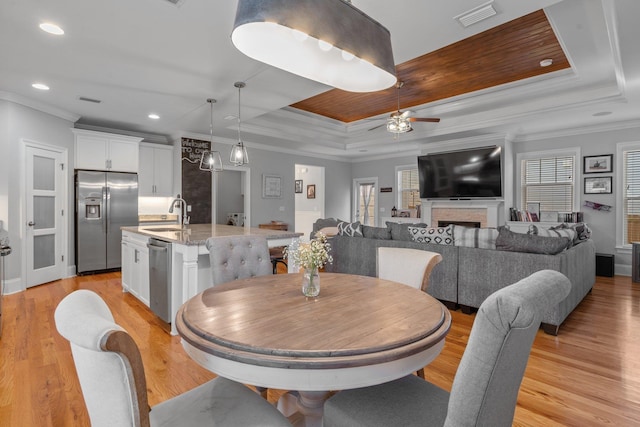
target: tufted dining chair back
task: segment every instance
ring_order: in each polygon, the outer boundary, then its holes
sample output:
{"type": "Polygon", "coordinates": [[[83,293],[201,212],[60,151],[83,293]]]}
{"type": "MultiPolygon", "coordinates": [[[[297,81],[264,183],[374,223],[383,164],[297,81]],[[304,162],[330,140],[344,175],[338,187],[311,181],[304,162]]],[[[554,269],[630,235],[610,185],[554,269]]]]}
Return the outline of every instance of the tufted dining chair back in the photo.
{"type": "Polygon", "coordinates": [[[74,362],[89,417],[93,427],[162,427],[171,426],[192,427],[206,425],[224,426],[283,427],[292,425],[274,407],[248,387],[222,377],[218,377],[150,408],[148,401],[147,386],[142,358],[138,347],[132,337],[114,321],[114,317],[104,300],[93,291],[82,289],[68,294],[57,306],[54,317],[57,330],[70,344],[74,362]]]}
{"type": "Polygon", "coordinates": [[[427,290],[430,276],[433,269],[438,263],[442,261],[442,255],[438,253],[418,249],[387,247],[379,247],[377,251],[377,277],[384,279],[399,282],[426,292],[427,290]]]}
{"type": "Polygon", "coordinates": [[[271,274],[273,269],[270,258],[269,250],[266,238],[259,236],[232,236],[228,237],[219,237],[207,239],[206,246],[209,251],[210,262],[211,266],[212,286],[214,286],[238,279],[271,274]]]}

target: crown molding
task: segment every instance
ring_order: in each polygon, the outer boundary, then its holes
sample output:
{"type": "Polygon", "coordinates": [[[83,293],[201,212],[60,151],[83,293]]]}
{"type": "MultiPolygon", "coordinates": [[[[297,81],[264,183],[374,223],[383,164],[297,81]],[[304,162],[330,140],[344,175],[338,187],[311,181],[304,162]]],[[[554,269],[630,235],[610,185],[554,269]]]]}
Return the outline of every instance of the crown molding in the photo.
{"type": "Polygon", "coordinates": [[[81,116],[48,104],[38,101],[13,93],[4,91],[0,91],[0,99],[4,100],[31,108],[73,123],[79,120],[81,116]]]}

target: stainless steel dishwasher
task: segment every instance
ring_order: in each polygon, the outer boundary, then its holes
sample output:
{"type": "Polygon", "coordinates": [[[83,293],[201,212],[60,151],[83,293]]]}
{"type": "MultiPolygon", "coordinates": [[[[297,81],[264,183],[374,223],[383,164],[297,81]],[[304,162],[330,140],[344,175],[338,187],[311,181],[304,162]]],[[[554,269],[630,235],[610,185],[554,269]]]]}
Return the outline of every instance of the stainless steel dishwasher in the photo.
{"type": "Polygon", "coordinates": [[[147,246],[149,249],[149,281],[150,291],[149,295],[150,301],[150,307],[153,312],[164,321],[168,323],[172,323],[171,314],[172,252],[171,243],[164,241],[150,238],[147,246]]]}

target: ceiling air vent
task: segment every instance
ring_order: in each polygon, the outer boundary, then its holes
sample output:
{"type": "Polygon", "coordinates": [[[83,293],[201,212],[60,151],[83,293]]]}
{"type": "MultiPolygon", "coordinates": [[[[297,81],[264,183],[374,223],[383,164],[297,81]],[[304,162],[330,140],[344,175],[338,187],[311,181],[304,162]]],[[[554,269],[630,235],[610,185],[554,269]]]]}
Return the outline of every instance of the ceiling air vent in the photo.
{"type": "Polygon", "coordinates": [[[78,99],[82,101],[94,103],[98,104],[102,102],[101,100],[89,98],[81,96],[78,99]]]}
{"type": "Polygon", "coordinates": [[[490,1],[453,18],[456,20],[465,28],[488,18],[497,14],[496,10],[493,6],[493,1],[490,1]]]}

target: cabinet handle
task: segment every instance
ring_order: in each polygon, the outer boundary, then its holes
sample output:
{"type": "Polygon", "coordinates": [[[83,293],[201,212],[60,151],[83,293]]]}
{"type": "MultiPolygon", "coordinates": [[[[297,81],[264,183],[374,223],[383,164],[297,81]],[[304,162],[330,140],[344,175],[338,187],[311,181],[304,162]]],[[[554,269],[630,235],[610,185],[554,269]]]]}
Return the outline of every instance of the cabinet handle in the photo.
{"type": "Polygon", "coordinates": [[[138,263],[139,259],[139,253],[137,249],[134,249],[134,263],[138,263]]]}

